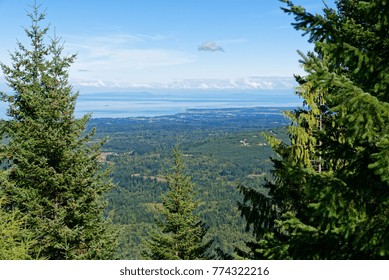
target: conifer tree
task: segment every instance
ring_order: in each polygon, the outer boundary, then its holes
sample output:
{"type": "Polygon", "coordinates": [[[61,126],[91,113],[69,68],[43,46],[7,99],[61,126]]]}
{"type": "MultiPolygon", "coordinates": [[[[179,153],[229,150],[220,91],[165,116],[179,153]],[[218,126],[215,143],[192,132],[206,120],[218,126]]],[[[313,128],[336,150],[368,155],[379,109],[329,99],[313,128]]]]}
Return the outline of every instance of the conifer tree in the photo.
{"type": "Polygon", "coordinates": [[[4,207],[7,203],[7,198],[2,190],[10,183],[7,180],[6,171],[0,171],[0,242],[0,260],[13,260],[20,259],[18,260],[30,259],[30,250],[33,244],[33,240],[29,239],[28,233],[24,226],[25,221],[18,211],[12,210],[10,211],[4,207]]]}
{"type": "Polygon", "coordinates": [[[16,51],[11,54],[12,66],[1,64],[8,86],[14,91],[10,94],[2,93],[2,99],[10,104],[7,113],[8,119],[1,122],[1,132],[9,141],[1,146],[1,158],[9,163],[7,168],[9,173],[8,179],[10,183],[4,190],[9,200],[8,207],[25,215],[26,227],[37,244],[32,249],[32,258],[61,259],[100,259],[111,258],[115,244],[109,225],[103,215],[105,205],[102,201],[102,195],[113,187],[106,179],[106,175],[97,160],[100,153],[101,143],[95,144],[90,143],[93,131],[85,135],[85,128],[89,115],[77,120],[74,115],[75,106],[78,93],[74,92],[68,80],[68,69],[75,59],[74,55],[62,56],[63,46],[58,38],[48,39],[48,29],[40,26],[46,15],[35,4],[28,15],[32,25],[24,30],[31,43],[30,47],[18,42],[16,51]]]}
{"type": "Polygon", "coordinates": [[[204,242],[204,237],[207,231],[199,217],[194,213],[198,203],[194,198],[194,186],[189,176],[184,173],[184,165],[182,156],[176,147],[173,152],[174,156],[174,165],[171,173],[167,175],[168,187],[166,194],[162,196],[162,206],[161,213],[162,219],[157,223],[159,230],[152,233],[147,241],[148,250],[145,252],[145,256],[150,259],[159,260],[188,260],[205,259],[207,250],[211,242],[204,242]]]}
{"type": "Polygon", "coordinates": [[[305,77],[296,77],[299,85],[296,93],[304,98],[304,107],[288,113],[293,125],[289,126],[290,144],[283,143],[275,138],[267,137],[281,159],[274,159],[274,180],[265,185],[269,192],[265,194],[241,186],[245,198],[240,208],[258,240],[257,244],[251,244],[254,252],[251,257],[277,259],[387,259],[389,255],[389,115],[389,3],[385,1],[363,1],[343,0],[337,1],[337,10],[325,6],[322,15],[309,13],[303,7],[294,5],[291,1],[283,0],[287,5],[285,11],[295,16],[295,28],[304,31],[315,46],[314,51],[302,56],[302,63],[307,73],[305,77]]]}

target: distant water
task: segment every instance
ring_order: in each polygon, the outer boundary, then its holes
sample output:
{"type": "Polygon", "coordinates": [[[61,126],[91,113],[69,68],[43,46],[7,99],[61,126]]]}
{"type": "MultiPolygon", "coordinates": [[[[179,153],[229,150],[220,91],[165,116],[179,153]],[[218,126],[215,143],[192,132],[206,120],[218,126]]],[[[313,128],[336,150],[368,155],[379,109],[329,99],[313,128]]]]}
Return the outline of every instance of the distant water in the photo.
{"type": "MultiPolygon", "coordinates": [[[[241,92],[237,91],[188,91],[154,92],[120,92],[80,94],[77,101],[76,112],[76,116],[79,117],[87,113],[92,113],[93,118],[149,117],[174,114],[184,112],[188,109],[209,109],[232,108],[261,107],[292,107],[301,105],[302,101],[295,95],[292,89],[288,90],[268,90],[246,91],[241,92]]],[[[0,107],[0,116],[5,117],[6,104],[1,102],[0,107]]]]}

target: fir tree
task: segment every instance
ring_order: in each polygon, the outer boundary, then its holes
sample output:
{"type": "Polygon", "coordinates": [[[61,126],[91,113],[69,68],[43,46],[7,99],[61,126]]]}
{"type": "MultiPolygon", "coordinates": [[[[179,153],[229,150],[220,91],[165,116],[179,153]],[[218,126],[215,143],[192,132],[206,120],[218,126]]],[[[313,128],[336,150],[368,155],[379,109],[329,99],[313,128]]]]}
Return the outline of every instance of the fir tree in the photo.
{"type": "Polygon", "coordinates": [[[184,174],[184,165],[182,156],[176,147],[173,152],[174,156],[174,166],[171,173],[167,175],[168,187],[166,194],[162,196],[162,207],[161,211],[162,219],[157,223],[159,230],[154,232],[150,236],[146,244],[148,249],[145,253],[146,258],[157,260],[193,260],[206,258],[206,251],[210,245],[210,242],[204,243],[204,237],[206,233],[206,229],[198,216],[194,213],[198,203],[194,198],[194,187],[189,176],[184,174]]]}
{"type": "Polygon", "coordinates": [[[289,129],[291,144],[286,144],[268,136],[280,159],[274,159],[274,181],[267,183],[268,195],[241,186],[245,199],[240,208],[248,223],[248,227],[253,227],[258,242],[252,245],[254,257],[277,259],[387,259],[389,255],[389,140],[389,3],[385,1],[361,1],[345,0],[337,1],[337,10],[325,7],[322,15],[308,13],[303,7],[295,6],[291,1],[283,0],[288,6],[283,10],[295,16],[295,28],[309,34],[309,41],[315,44],[315,51],[302,56],[303,66],[308,74],[304,77],[296,77],[300,85],[296,92],[305,99],[303,107],[287,114],[293,122],[289,129]]]}
{"type": "Polygon", "coordinates": [[[85,135],[85,127],[89,118],[88,114],[79,120],[75,118],[74,113],[77,96],[68,81],[68,69],[75,59],[74,55],[62,56],[63,46],[58,38],[50,39],[46,44],[48,28],[41,28],[40,24],[45,17],[39,10],[39,6],[34,5],[28,15],[31,20],[31,27],[24,29],[31,42],[29,47],[18,43],[17,48],[11,56],[12,66],[1,64],[8,86],[13,90],[12,94],[1,93],[3,100],[9,103],[8,120],[1,122],[1,133],[10,141],[1,146],[1,158],[9,162],[8,170],[10,186],[3,189],[9,199],[8,207],[25,215],[26,227],[37,242],[32,251],[32,258],[63,259],[100,259],[111,258],[115,243],[109,225],[103,215],[105,205],[102,201],[102,195],[112,188],[98,162],[98,157],[100,153],[101,143],[95,144],[90,143],[93,131],[85,135]]]}
{"type": "Polygon", "coordinates": [[[29,238],[29,234],[25,227],[25,221],[18,211],[14,210],[9,211],[5,206],[7,203],[7,198],[3,192],[4,188],[8,187],[7,177],[5,171],[1,171],[0,174],[0,243],[0,260],[30,259],[30,250],[34,242],[34,241],[29,238]]]}

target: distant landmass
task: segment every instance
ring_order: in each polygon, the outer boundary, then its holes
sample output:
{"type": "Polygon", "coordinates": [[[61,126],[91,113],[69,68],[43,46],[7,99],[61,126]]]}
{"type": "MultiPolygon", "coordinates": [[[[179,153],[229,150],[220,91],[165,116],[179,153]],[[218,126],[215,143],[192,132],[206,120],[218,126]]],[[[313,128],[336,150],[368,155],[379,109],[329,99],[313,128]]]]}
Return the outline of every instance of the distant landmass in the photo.
{"type": "Polygon", "coordinates": [[[240,108],[261,107],[295,107],[301,104],[302,101],[295,95],[291,89],[286,90],[258,90],[244,91],[212,90],[197,91],[192,90],[145,92],[123,92],[93,93],[80,95],[77,102],[76,113],[78,117],[91,112],[94,118],[114,118],[137,117],[149,117],[169,115],[188,112],[188,110],[197,109],[203,110],[208,109],[240,108]]]}
{"type": "Polygon", "coordinates": [[[265,129],[282,126],[289,124],[288,120],[284,115],[284,111],[291,110],[296,107],[251,107],[247,108],[231,108],[209,109],[188,109],[184,112],[175,114],[149,117],[108,118],[94,118],[88,124],[92,127],[97,126],[101,133],[107,130],[111,131],[110,127],[115,127],[114,131],[130,131],[139,126],[147,126],[148,129],[156,129],[160,130],[165,128],[178,131],[187,130],[191,127],[197,130],[206,130],[216,128],[220,130],[237,131],[257,129],[265,129]]]}

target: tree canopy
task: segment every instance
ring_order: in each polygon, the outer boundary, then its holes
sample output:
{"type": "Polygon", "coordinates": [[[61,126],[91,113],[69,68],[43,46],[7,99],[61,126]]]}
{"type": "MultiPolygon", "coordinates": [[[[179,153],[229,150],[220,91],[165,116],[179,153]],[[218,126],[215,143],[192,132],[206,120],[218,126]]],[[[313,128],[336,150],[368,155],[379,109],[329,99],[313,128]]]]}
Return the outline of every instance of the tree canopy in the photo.
{"type": "Polygon", "coordinates": [[[315,46],[314,51],[302,55],[301,61],[307,76],[295,76],[299,86],[296,91],[304,100],[304,106],[287,114],[293,123],[289,126],[290,145],[271,137],[267,138],[281,158],[274,159],[274,180],[264,185],[269,191],[261,193],[245,187],[240,188],[246,199],[240,206],[243,215],[254,232],[258,242],[252,245],[253,251],[252,257],[276,259],[374,259],[387,258],[389,254],[389,138],[389,3],[385,1],[367,1],[341,0],[336,2],[336,9],[325,7],[322,14],[313,14],[287,0],[282,0],[287,5],[282,9],[295,17],[294,27],[303,32],[315,46]]]}

